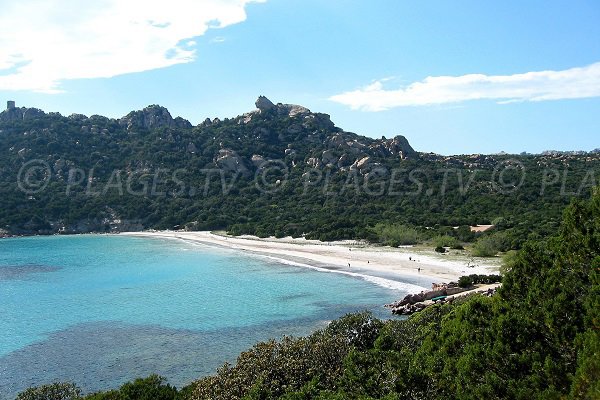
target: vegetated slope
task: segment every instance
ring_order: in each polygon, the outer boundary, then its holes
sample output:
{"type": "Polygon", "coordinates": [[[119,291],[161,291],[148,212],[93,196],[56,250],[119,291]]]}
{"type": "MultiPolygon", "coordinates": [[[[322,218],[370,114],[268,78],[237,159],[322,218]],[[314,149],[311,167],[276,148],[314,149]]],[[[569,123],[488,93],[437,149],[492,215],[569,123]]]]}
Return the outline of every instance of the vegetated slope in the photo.
{"type": "Polygon", "coordinates": [[[147,228],[167,229],[180,228],[199,230],[226,229],[235,234],[307,236],[324,240],[373,237],[372,227],[379,222],[432,227],[440,234],[453,233],[452,226],[496,223],[497,229],[509,231],[511,247],[518,247],[522,238],[542,236],[556,229],[562,208],[575,196],[587,196],[600,173],[600,154],[493,155],[445,156],[415,152],[404,137],[374,139],[346,132],[334,125],[326,114],[315,113],[301,106],[273,103],[261,96],[254,111],[229,120],[207,120],[195,127],[182,118],[173,118],[165,108],[153,105],[119,119],[78,115],[64,116],[29,108],[10,108],[0,114],[0,235],[129,231],[147,228]]]}

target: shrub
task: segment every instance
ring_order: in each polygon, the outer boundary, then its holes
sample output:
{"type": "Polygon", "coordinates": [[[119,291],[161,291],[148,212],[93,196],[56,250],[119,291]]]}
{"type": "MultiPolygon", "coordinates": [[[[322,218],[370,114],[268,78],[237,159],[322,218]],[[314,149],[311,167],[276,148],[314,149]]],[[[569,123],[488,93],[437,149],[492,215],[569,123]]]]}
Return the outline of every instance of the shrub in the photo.
{"type": "Polygon", "coordinates": [[[448,247],[455,248],[458,246],[462,247],[459,242],[457,238],[447,235],[441,235],[441,236],[434,237],[432,241],[435,247],[448,247]]]}
{"type": "Polygon", "coordinates": [[[106,392],[102,392],[90,395],[84,398],[87,400],[175,400],[178,396],[178,392],[176,388],[166,383],[166,379],[158,375],[152,375],[146,378],[140,378],[136,379],[132,382],[128,382],[121,386],[120,390],[113,390],[106,392]]]}
{"type": "Polygon", "coordinates": [[[464,288],[470,287],[474,284],[473,283],[472,279],[468,276],[461,276],[458,281],[458,283],[459,287],[464,288]]]}
{"type": "Polygon", "coordinates": [[[73,383],[55,383],[31,388],[30,388],[18,394],[15,400],[71,400],[80,399],[81,390],[73,383]]]}
{"type": "Polygon", "coordinates": [[[419,243],[421,240],[419,233],[416,229],[405,225],[401,225],[393,224],[394,225],[379,223],[373,229],[374,233],[377,235],[378,241],[385,244],[393,247],[397,247],[401,245],[411,245],[419,243]]]}
{"type": "Polygon", "coordinates": [[[493,239],[489,236],[484,236],[486,237],[482,237],[475,242],[472,248],[472,252],[473,256],[480,257],[494,257],[498,252],[498,250],[493,239]]]}
{"type": "Polygon", "coordinates": [[[462,276],[459,278],[458,285],[463,288],[471,286],[475,284],[487,284],[498,283],[502,281],[502,277],[499,275],[490,274],[492,275],[484,275],[472,274],[467,276],[462,276]]]}

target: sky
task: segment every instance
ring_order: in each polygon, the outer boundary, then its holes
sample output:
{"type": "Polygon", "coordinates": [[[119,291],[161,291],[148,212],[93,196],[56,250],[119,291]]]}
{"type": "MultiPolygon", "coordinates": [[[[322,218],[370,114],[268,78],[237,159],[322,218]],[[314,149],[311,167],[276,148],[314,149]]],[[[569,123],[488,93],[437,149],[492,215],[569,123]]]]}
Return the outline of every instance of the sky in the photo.
{"type": "Polygon", "coordinates": [[[255,99],[261,94],[276,102],[304,105],[314,111],[329,114],[336,125],[345,130],[372,137],[404,135],[417,151],[450,154],[540,152],[546,150],[592,150],[600,146],[600,0],[455,1],[437,0],[181,0],[160,1],[138,0],[0,0],[0,99],[15,100],[18,105],[69,114],[103,115],[116,118],[151,104],[159,104],[196,125],[208,117],[233,117],[254,109],[255,99]]]}

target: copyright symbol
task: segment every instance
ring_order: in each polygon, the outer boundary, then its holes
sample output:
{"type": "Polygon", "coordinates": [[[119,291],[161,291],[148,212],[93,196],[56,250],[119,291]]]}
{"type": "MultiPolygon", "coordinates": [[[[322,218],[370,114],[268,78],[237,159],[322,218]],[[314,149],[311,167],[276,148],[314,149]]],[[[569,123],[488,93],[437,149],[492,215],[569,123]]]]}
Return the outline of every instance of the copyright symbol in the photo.
{"type": "Polygon", "coordinates": [[[514,160],[508,160],[502,162],[494,169],[492,177],[492,182],[496,190],[501,194],[510,194],[520,188],[524,181],[525,177],[525,166],[520,161],[514,160]]]}
{"type": "Polygon", "coordinates": [[[20,190],[27,194],[35,194],[45,189],[50,181],[51,175],[51,169],[48,163],[39,159],[35,159],[27,162],[20,168],[17,178],[17,183],[20,190]]]}
{"type": "Polygon", "coordinates": [[[283,187],[288,178],[289,170],[286,164],[280,160],[269,160],[262,164],[255,174],[255,185],[258,190],[264,193],[275,193],[282,187],[283,187]]]}

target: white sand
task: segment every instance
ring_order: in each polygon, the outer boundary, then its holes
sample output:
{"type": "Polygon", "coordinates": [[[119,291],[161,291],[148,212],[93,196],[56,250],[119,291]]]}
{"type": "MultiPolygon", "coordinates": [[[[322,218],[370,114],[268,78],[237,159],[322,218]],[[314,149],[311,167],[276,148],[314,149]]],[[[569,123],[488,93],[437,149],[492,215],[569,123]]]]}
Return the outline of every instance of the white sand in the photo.
{"type": "Polygon", "coordinates": [[[215,245],[240,251],[246,251],[300,265],[330,269],[336,272],[359,276],[383,286],[417,293],[422,288],[430,289],[431,283],[455,281],[462,275],[477,274],[498,273],[499,263],[497,259],[474,259],[461,254],[442,255],[426,249],[410,247],[396,248],[367,245],[363,243],[350,241],[341,241],[329,243],[303,239],[284,238],[280,239],[271,238],[261,239],[250,236],[235,237],[207,232],[158,231],[160,232],[140,232],[123,234],[144,237],[178,239],[208,245],[215,245]],[[475,263],[474,267],[468,265],[475,263]]]}

